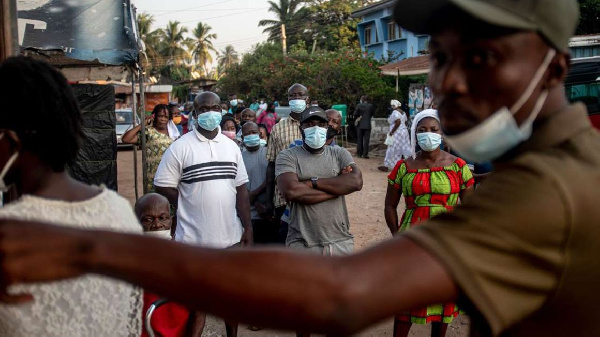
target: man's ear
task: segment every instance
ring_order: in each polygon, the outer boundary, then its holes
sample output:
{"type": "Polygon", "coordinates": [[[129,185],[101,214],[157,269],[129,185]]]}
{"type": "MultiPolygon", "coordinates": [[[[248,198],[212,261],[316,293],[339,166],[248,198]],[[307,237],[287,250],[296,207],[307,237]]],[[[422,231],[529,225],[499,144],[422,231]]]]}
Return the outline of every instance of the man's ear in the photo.
{"type": "Polygon", "coordinates": [[[6,139],[9,139],[9,142],[11,146],[11,149],[15,151],[15,152],[20,151],[21,151],[22,147],[22,143],[19,137],[15,131],[10,130],[6,130],[4,131],[6,139]]]}
{"type": "Polygon", "coordinates": [[[553,59],[548,68],[548,76],[546,82],[544,86],[547,89],[551,89],[559,85],[563,85],[570,68],[570,54],[567,52],[561,52],[559,51],[553,59]]]}

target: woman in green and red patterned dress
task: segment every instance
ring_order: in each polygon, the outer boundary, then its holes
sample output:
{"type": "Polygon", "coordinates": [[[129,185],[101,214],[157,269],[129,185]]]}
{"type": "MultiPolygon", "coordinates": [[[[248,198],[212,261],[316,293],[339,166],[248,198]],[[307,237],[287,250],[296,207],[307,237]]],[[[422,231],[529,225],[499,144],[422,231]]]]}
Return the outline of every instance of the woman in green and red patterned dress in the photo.
{"type": "MultiPolygon", "coordinates": [[[[468,193],[473,190],[474,179],[471,172],[464,160],[440,149],[441,139],[441,129],[436,110],[429,109],[421,112],[415,116],[411,130],[412,144],[415,144],[415,137],[422,151],[414,153],[412,158],[398,161],[388,177],[389,182],[385,202],[385,214],[386,222],[392,234],[409,229],[438,214],[448,212],[468,193]],[[405,197],[406,209],[399,222],[397,210],[401,195],[405,197]]],[[[455,303],[444,303],[417,309],[396,316],[394,323],[394,337],[407,336],[413,323],[420,324],[432,323],[431,336],[444,336],[448,325],[460,313],[455,303]]]]}

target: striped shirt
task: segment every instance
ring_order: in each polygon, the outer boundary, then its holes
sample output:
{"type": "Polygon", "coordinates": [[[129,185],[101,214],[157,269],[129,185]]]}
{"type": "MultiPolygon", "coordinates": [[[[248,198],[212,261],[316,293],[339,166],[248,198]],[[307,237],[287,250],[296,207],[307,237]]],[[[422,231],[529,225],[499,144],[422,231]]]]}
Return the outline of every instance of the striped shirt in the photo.
{"type": "MultiPolygon", "coordinates": [[[[288,148],[291,143],[298,139],[303,139],[300,130],[300,122],[289,117],[283,119],[278,123],[274,125],[269,139],[267,151],[267,160],[270,162],[275,162],[280,152],[288,148]]],[[[286,203],[277,186],[275,186],[275,190],[273,203],[275,207],[285,206],[286,203]]]]}
{"type": "Polygon", "coordinates": [[[176,188],[179,192],[175,241],[215,248],[226,248],[239,242],[244,229],[236,213],[236,188],[247,183],[248,178],[240,150],[236,143],[225,136],[219,131],[218,135],[212,140],[207,139],[195,129],[173,143],[165,153],[157,170],[154,181],[155,186],[176,188]]]}

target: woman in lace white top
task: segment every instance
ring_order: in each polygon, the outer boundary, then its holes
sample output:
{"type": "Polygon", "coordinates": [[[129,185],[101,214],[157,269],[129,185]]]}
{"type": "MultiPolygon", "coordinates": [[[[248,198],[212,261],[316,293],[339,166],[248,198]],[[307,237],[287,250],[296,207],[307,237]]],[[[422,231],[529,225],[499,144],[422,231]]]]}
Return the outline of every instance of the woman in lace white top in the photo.
{"type": "MultiPolygon", "coordinates": [[[[4,106],[0,120],[0,174],[0,189],[4,190],[6,185],[15,184],[19,199],[0,208],[0,219],[36,220],[54,224],[87,229],[102,229],[126,232],[141,232],[141,228],[128,202],[105,187],[93,187],[74,180],[65,171],[65,166],[75,158],[81,134],[81,113],[65,79],[59,72],[47,64],[22,57],[6,60],[0,67],[0,78],[11,78],[12,83],[2,95],[14,102],[4,106]],[[31,104],[26,117],[14,113],[25,100],[31,104]]],[[[141,332],[141,290],[127,283],[100,276],[84,276],[65,281],[24,286],[18,285],[9,289],[9,293],[27,293],[33,295],[33,301],[10,305],[0,304],[0,336],[73,336],[139,336],[141,332]]]]}

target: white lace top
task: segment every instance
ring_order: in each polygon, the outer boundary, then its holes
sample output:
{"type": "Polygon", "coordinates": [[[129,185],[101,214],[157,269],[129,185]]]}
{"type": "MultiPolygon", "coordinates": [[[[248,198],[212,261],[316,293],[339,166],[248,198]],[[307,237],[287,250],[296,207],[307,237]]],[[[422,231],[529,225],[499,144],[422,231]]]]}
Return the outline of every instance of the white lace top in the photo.
{"type": "MultiPolygon", "coordinates": [[[[58,336],[64,337],[103,336],[125,336],[138,337],[141,333],[142,290],[124,282],[105,277],[95,276],[85,276],[70,280],[50,283],[11,287],[10,293],[23,292],[31,293],[36,301],[20,305],[10,305],[0,304],[0,336],[58,336]]],[[[19,200],[0,209],[0,218],[5,219],[37,220],[67,226],[88,229],[102,229],[126,232],[141,232],[142,230],[128,202],[113,191],[103,188],[103,192],[88,200],[80,202],[67,202],[47,199],[26,195],[19,200]]]]}

